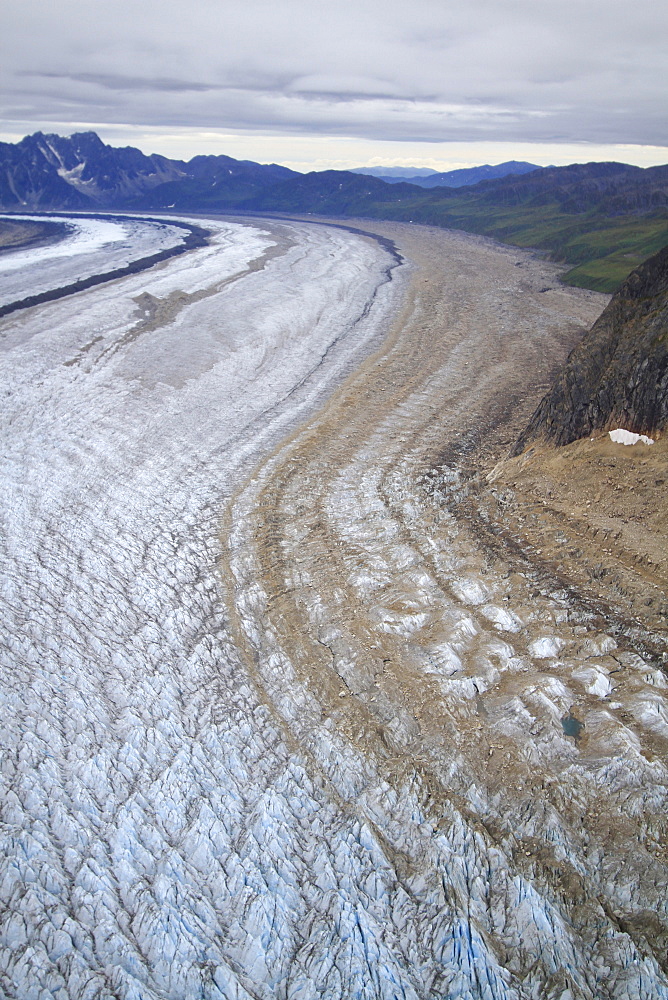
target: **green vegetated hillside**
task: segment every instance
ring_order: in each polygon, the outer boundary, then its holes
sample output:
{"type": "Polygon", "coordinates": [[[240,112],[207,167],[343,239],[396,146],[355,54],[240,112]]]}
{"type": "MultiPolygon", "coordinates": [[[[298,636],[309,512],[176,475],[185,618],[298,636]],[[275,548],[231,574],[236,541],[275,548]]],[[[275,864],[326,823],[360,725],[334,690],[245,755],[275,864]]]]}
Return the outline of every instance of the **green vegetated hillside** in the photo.
{"type": "Polygon", "coordinates": [[[610,217],[600,207],[576,214],[566,212],[559,203],[527,204],[513,206],[481,204],[471,197],[463,196],[454,205],[452,200],[438,205],[416,207],[415,220],[453,227],[493,237],[501,241],[519,246],[543,249],[554,259],[573,265],[563,276],[564,282],[604,292],[613,292],[635,267],[668,243],[668,216],[664,213],[610,217]]]}
{"type": "Polygon", "coordinates": [[[533,247],[546,251],[552,258],[573,265],[563,277],[567,283],[612,293],[635,267],[668,243],[668,167],[643,169],[620,164],[593,164],[541,169],[527,175],[482,182],[468,188],[423,190],[408,184],[385,185],[374,178],[333,171],[299,177],[266,189],[253,205],[257,210],[300,212],[328,215],[359,216],[406,221],[463,229],[523,247],[533,247]]]}
{"type": "Polygon", "coordinates": [[[512,207],[479,205],[472,199],[462,199],[462,205],[449,204],[436,207],[432,219],[429,212],[420,221],[436,221],[440,225],[450,226],[493,237],[501,241],[523,247],[532,247],[547,250],[552,258],[573,265],[563,276],[564,282],[604,292],[613,292],[635,267],[668,243],[668,217],[658,215],[608,218],[603,211],[592,210],[574,215],[565,212],[558,204],[534,206],[530,204],[512,207]]]}

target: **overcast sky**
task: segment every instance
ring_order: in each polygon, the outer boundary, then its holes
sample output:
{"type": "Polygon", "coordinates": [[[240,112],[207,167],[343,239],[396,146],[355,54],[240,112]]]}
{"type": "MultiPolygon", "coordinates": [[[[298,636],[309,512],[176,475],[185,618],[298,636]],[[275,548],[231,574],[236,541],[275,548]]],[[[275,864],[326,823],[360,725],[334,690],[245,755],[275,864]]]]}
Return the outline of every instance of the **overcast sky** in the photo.
{"type": "Polygon", "coordinates": [[[92,127],[113,144],[131,142],[148,151],[186,158],[199,152],[221,152],[308,169],[379,162],[443,167],[517,158],[545,164],[611,158],[642,164],[668,162],[668,5],[660,0],[432,0],[186,0],[23,0],[5,5],[0,35],[0,81],[3,106],[2,139],[13,141],[39,128],[64,134],[92,127]]]}

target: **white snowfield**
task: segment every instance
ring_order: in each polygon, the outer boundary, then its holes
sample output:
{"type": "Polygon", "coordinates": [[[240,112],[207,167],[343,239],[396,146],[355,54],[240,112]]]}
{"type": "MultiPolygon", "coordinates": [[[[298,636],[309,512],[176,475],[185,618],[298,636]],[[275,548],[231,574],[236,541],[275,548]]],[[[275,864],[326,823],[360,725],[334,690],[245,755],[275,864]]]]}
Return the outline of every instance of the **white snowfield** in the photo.
{"type": "MultiPolygon", "coordinates": [[[[451,390],[452,421],[465,422],[476,378],[498,379],[499,358],[483,359],[456,401],[459,352],[474,360],[479,317],[500,315],[506,349],[517,326],[509,302],[531,277],[508,252],[451,234],[449,271],[464,286],[493,271],[487,301],[459,309],[471,328],[452,349],[445,337],[424,379],[417,365],[434,340],[432,316],[424,316],[422,346],[386,337],[406,297],[409,271],[377,243],[341,229],[298,222],[197,220],[214,234],[210,245],[131,276],[0,319],[2,482],[0,705],[0,996],[16,1000],[646,1000],[668,997],[668,981],[654,954],[615,919],[626,905],[643,915],[665,908],[660,844],[668,776],[658,754],[644,756],[630,722],[619,726],[607,697],[630,677],[634,718],[659,741],[666,728],[663,676],[609,637],[569,621],[566,601],[499,572],[476,552],[433,496],[427,504],[412,463],[419,417],[437,442],[443,393],[451,390]],[[587,757],[561,728],[581,690],[593,707],[586,727],[615,731],[616,750],[587,757]],[[388,373],[381,392],[406,392],[380,419],[337,387],[366,368],[388,373]],[[485,783],[467,761],[480,759],[484,723],[494,735],[481,767],[501,776],[515,740],[530,780],[485,783]],[[615,847],[644,812],[656,864],[647,880],[647,844],[622,867],[615,847]],[[408,665],[406,684],[430,693],[422,719],[400,691],[383,643],[408,665]],[[625,824],[591,838],[582,823],[599,795],[625,824]],[[428,722],[440,699],[457,721],[431,738],[428,722]],[[324,449],[328,413],[353,413],[349,425],[333,419],[331,454],[324,449]],[[432,533],[418,530],[428,511],[432,533]]],[[[105,228],[82,235],[77,253],[56,258],[64,284],[126,240],[136,258],[166,241],[169,224],[136,220],[119,242],[105,228]]],[[[546,297],[543,278],[536,282],[536,306],[559,319],[562,290],[546,297]]],[[[10,280],[31,287],[30,251],[10,280]]]]}
{"type": "Polygon", "coordinates": [[[619,428],[609,431],[609,438],[615,443],[619,443],[625,445],[633,445],[640,442],[646,445],[650,445],[654,444],[654,440],[646,435],[640,434],[622,428],[619,428]]]}

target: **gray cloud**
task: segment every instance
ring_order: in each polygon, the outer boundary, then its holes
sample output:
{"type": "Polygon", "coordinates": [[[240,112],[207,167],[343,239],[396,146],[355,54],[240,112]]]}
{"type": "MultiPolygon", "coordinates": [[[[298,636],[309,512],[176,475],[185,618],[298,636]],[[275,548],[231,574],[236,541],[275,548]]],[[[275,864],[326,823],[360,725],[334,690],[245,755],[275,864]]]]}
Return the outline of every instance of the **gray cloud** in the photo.
{"type": "Polygon", "coordinates": [[[89,0],[26,0],[14,10],[3,33],[0,78],[6,119],[122,123],[145,126],[272,130],[279,134],[311,134],[408,141],[489,140],[662,144],[666,142],[668,8],[659,4],[630,5],[624,0],[562,0],[558,5],[536,0],[457,0],[415,0],[410,8],[393,0],[357,0],[356,4],[323,0],[192,0],[188,5],[164,0],[158,9],[135,0],[115,0],[114,4],[91,4],[89,0]]]}
{"type": "Polygon", "coordinates": [[[167,78],[146,78],[116,74],[88,73],[68,73],[23,71],[17,75],[32,76],[49,80],[68,80],[85,84],[89,84],[113,90],[140,91],[201,92],[224,89],[220,85],[167,78]]]}

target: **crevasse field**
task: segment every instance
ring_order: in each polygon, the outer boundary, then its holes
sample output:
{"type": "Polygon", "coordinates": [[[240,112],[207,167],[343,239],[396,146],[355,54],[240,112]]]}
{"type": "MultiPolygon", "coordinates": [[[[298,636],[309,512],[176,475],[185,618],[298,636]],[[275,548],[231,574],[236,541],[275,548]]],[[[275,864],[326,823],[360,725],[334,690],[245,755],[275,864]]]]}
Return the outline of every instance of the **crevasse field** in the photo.
{"type": "MultiPolygon", "coordinates": [[[[419,486],[428,455],[478,414],[472,380],[492,384],[513,366],[512,337],[529,337],[595,316],[599,301],[572,288],[543,297],[546,265],[526,259],[524,312],[515,314],[519,253],[457,235],[437,247],[454,287],[476,288],[476,304],[446,289],[436,318],[415,291],[418,263],[400,260],[375,240],[340,228],[283,221],[243,223],[196,219],[212,233],[209,245],[130,276],[1,319],[2,535],[0,993],[13,1000],[262,1000],[476,998],[519,1000],[668,997],[666,969],[631,919],[620,924],[616,911],[660,914],[666,909],[665,860],[647,842],[661,842],[666,802],[666,768],[643,751],[642,738],[664,739],[668,730],[662,675],[573,614],[564,595],[540,593],[499,565],[490,565],[419,486]],[[559,722],[581,696],[608,749],[585,758],[559,722]],[[626,672],[633,729],[606,703],[616,667],[626,672]],[[601,799],[616,823],[614,835],[588,828],[584,818],[601,799]],[[475,355],[481,329],[505,345],[475,355]],[[514,771],[506,781],[494,762],[512,755],[514,771]],[[438,416],[445,405],[452,415],[449,431],[438,416]]],[[[1,304],[55,288],[178,244],[186,234],[168,221],[71,219],[65,241],[0,256],[1,304]]]]}

